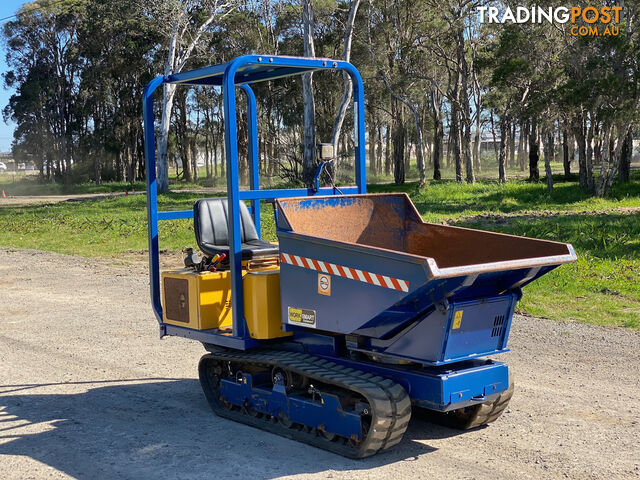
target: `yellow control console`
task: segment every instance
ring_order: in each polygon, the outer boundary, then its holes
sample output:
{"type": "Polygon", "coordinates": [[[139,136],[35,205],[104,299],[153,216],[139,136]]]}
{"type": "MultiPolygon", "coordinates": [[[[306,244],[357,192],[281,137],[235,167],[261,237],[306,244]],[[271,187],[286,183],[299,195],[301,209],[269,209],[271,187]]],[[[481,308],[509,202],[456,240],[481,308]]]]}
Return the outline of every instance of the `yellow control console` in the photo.
{"type": "MultiPolygon", "coordinates": [[[[162,289],[163,319],[164,323],[199,330],[217,329],[222,330],[230,330],[232,326],[230,275],[230,271],[206,272],[196,272],[190,268],[163,272],[161,280],[162,289]]],[[[282,330],[280,303],[280,288],[279,269],[276,265],[262,268],[243,270],[244,311],[246,323],[251,337],[258,339],[275,338],[292,335],[282,330]]]]}

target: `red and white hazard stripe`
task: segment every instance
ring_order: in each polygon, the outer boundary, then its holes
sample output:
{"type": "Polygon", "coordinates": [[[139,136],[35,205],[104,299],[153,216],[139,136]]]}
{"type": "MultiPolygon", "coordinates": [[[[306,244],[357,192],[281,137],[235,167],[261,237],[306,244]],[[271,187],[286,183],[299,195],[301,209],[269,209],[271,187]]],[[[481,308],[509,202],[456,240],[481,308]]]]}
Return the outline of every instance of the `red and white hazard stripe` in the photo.
{"type": "Polygon", "coordinates": [[[365,271],[345,266],[338,265],[331,263],[281,252],[280,257],[281,262],[287,264],[309,269],[362,282],[382,287],[401,291],[408,292],[409,288],[409,281],[365,271]]]}

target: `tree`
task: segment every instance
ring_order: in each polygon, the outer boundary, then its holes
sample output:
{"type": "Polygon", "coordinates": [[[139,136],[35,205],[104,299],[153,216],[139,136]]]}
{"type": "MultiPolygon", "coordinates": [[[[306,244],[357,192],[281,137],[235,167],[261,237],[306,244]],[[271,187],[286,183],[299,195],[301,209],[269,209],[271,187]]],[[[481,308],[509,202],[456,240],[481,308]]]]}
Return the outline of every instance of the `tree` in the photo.
{"type": "MultiPolygon", "coordinates": [[[[333,127],[331,137],[331,142],[334,146],[334,149],[337,153],[338,144],[341,131],[348,105],[351,102],[353,85],[350,75],[344,72],[343,76],[345,85],[343,95],[333,127]]],[[[357,12],[360,4],[360,0],[351,0],[349,10],[348,17],[345,26],[343,45],[343,51],[342,60],[349,62],[351,57],[351,52],[354,26],[357,12]]]]}
{"type": "MultiPolygon", "coordinates": [[[[231,11],[234,3],[224,0],[172,0],[164,5],[162,0],[156,0],[161,4],[157,5],[158,10],[171,26],[166,60],[164,66],[164,76],[180,73],[184,69],[211,24],[231,11]]],[[[160,129],[158,137],[157,182],[159,192],[164,192],[168,190],[168,165],[167,150],[172,110],[176,88],[176,84],[164,83],[163,88],[163,94],[160,129]]]]}
{"type": "Polygon", "coordinates": [[[43,149],[49,150],[46,154],[48,175],[53,178],[51,164],[55,165],[55,174],[62,176],[65,182],[70,182],[70,169],[74,159],[74,132],[78,125],[75,108],[75,100],[78,94],[79,76],[81,72],[77,46],[78,36],[84,17],[84,4],[77,5],[70,0],[44,6],[36,10],[24,7],[18,12],[16,20],[5,23],[4,33],[8,48],[7,61],[12,70],[4,74],[5,84],[18,88],[18,94],[13,96],[5,115],[17,122],[18,128],[14,135],[22,153],[41,153],[43,149]],[[47,139],[51,142],[45,148],[36,137],[47,139]],[[33,89],[42,89],[39,93],[33,89]]]}

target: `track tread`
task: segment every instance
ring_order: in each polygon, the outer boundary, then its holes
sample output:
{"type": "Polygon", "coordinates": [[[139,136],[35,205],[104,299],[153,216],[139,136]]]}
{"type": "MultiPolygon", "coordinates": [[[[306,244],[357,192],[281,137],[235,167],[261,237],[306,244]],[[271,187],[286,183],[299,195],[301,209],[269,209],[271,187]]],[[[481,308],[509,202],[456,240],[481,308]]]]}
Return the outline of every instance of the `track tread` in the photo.
{"type": "Polygon", "coordinates": [[[493,401],[474,406],[470,412],[463,418],[455,416],[455,412],[451,412],[441,417],[442,421],[438,423],[455,428],[466,430],[477,428],[486,425],[495,421],[502,415],[514,393],[514,385],[512,382],[507,389],[503,392],[493,401]]]}
{"type": "Polygon", "coordinates": [[[338,364],[304,353],[266,349],[247,352],[232,351],[214,347],[209,349],[210,353],[203,356],[199,367],[202,386],[210,405],[216,414],[325,449],[352,458],[363,458],[387,449],[398,443],[405,432],[411,415],[411,401],[403,387],[388,379],[338,364]],[[203,365],[210,361],[252,363],[270,367],[279,367],[320,382],[356,392],[367,400],[372,412],[369,431],[357,447],[321,439],[314,435],[293,429],[287,429],[277,423],[269,423],[242,413],[223,409],[210,382],[206,377],[203,365]]]}

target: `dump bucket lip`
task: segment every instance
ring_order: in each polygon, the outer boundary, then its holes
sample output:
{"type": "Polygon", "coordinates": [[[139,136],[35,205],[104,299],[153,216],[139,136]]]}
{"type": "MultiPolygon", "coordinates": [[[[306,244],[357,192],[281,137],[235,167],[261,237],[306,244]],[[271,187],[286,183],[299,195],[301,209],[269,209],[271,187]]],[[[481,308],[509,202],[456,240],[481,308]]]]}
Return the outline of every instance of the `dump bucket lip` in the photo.
{"type": "MultiPolygon", "coordinates": [[[[472,274],[478,274],[509,270],[532,268],[540,268],[546,266],[554,266],[568,263],[572,263],[577,260],[577,256],[571,244],[559,242],[553,242],[563,244],[568,248],[569,253],[565,255],[558,255],[539,257],[533,257],[522,259],[461,266],[455,267],[439,268],[433,258],[429,257],[425,257],[433,273],[435,278],[446,278],[472,274]]],[[[520,238],[532,238],[530,237],[517,237],[520,238]]]]}
{"type": "Polygon", "coordinates": [[[349,242],[329,239],[318,236],[313,236],[293,231],[280,230],[276,234],[291,238],[300,238],[308,242],[324,244],[328,242],[336,245],[348,247],[367,254],[388,257],[394,257],[399,260],[420,264],[428,267],[428,280],[434,279],[455,277],[518,269],[539,269],[545,266],[553,266],[576,262],[577,256],[573,247],[570,243],[547,240],[463,227],[439,224],[424,221],[408,195],[403,192],[374,194],[353,194],[338,196],[332,195],[309,197],[295,197],[283,199],[276,199],[276,203],[279,208],[279,212],[283,215],[287,225],[292,226],[281,202],[317,199],[344,198],[367,198],[385,196],[401,196],[405,198],[413,211],[423,224],[458,230],[473,231],[480,231],[494,235],[516,239],[525,239],[566,246],[568,254],[526,258],[520,259],[440,268],[434,258],[395,250],[349,242]]]}

